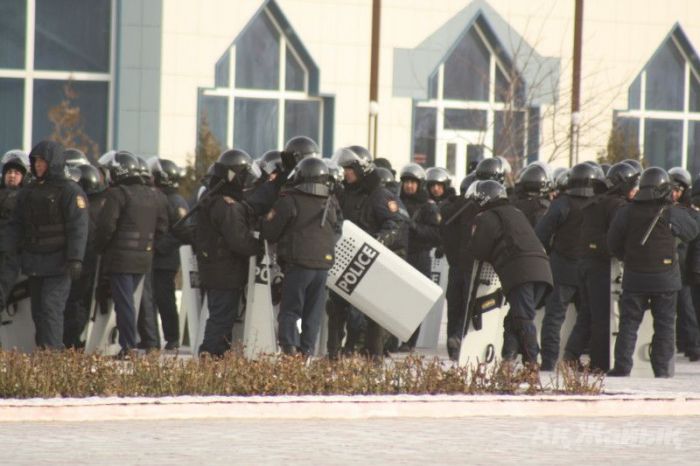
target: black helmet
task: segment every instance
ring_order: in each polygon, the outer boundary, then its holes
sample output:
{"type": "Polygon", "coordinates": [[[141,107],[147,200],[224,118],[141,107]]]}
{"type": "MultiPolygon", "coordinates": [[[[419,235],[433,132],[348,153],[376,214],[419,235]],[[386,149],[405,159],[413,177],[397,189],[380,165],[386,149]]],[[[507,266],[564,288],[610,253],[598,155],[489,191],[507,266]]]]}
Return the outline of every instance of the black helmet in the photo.
{"type": "Polygon", "coordinates": [[[321,158],[307,158],[300,161],[295,168],[293,177],[290,183],[298,190],[313,195],[326,197],[330,195],[334,181],[327,164],[321,158]]]}
{"type": "Polygon", "coordinates": [[[492,180],[479,180],[469,189],[470,193],[469,198],[473,200],[482,207],[486,206],[486,205],[496,201],[506,199],[508,198],[506,188],[499,182],[492,180]]]}
{"type": "Polygon", "coordinates": [[[430,167],[426,172],[426,179],[428,188],[434,184],[443,184],[444,188],[446,189],[450,188],[451,184],[451,178],[449,172],[445,168],[439,167],[430,167]]]}
{"type": "Polygon", "coordinates": [[[149,164],[143,156],[137,155],[136,156],[139,166],[139,175],[141,179],[145,182],[150,182],[152,175],[151,170],[149,164]]]}
{"type": "Polygon", "coordinates": [[[639,190],[634,199],[636,201],[662,200],[667,199],[672,189],[671,180],[667,172],[663,169],[659,167],[652,167],[645,169],[640,178],[639,190]]]}
{"type": "Polygon", "coordinates": [[[99,193],[105,190],[107,186],[100,170],[94,166],[85,164],[77,167],[80,171],[81,175],[80,176],[79,183],[85,193],[89,195],[99,193]]]}
{"type": "Polygon", "coordinates": [[[10,168],[14,168],[20,171],[24,176],[28,173],[30,164],[29,159],[26,153],[18,149],[14,149],[9,151],[5,153],[0,161],[0,165],[2,166],[2,174],[4,178],[6,170],[10,168]]]}
{"type": "Polygon", "coordinates": [[[569,175],[566,192],[574,196],[587,197],[591,197],[604,188],[604,176],[600,167],[595,164],[588,162],[578,164],[571,168],[569,175]]]}
{"type": "Polygon", "coordinates": [[[76,165],[70,166],[66,165],[65,167],[64,165],[64,171],[66,178],[67,179],[73,181],[77,183],[79,182],[81,176],[81,172],[79,168],[80,167],[76,165]]]}
{"type": "Polygon", "coordinates": [[[266,152],[258,159],[256,161],[260,168],[262,172],[269,176],[276,172],[281,172],[283,168],[281,152],[276,150],[272,150],[266,152]]]}
{"type": "MultiPolygon", "coordinates": [[[[166,159],[160,159],[158,164],[154,163],[150,165],[151,171],[153,175],[156,186],[161,187],[179,188],[179,183],[185,175],[185,170],[174,162],[166,159]]],[[[158,160],[155,156],[152,160],[158,160]]]]}
{"type": "Polygon", "coordinates": [[[285,143],[284,152],[285,153],[293,157],[295,163],[297,163],[305,158],[312,157],[320,158],[320,150],[316,142],[310,138],[305,136],[295,136],[285,143]]]}
{"type": "Polygon", "coordinates": [[[530,164],[522,171],[516,184],[517,187],[526,193],[538,195],[545,195],[552,191],[553,183],[544,167],[538,164],[530,164]]]}
{"type": "Polygon", "coordinates": [[[504,159],[497,157],[493,157],[491,158],[487,158],[479,162],[476,168],[475,172],[477,180],[493,180],[503,184],[508,169],[504,163],[504,159]]]}
{"type": "Polygon", "coordinates": [[[348,147],[348,148],[354,152],[361,158],[365,160],[371,161],[372,163],[373,159],[372,155],[368,149],[362,146],[358,145],[352,145],[348,147]]]}
{"type": "Polygon", "coordinates": [[[111,159],[105,166],[109,171],[111,180],[116,183],[119,183],[130,178],[138,178],[140,175],[140,171],[139,162],[135,155],[127,151],[118,151],[111,155],[111,159]]]}
{"type": "Polygon", "coordinates": [[[644,170],[642,165],[639,160],[633,159],[626,159],[622,161],[630,165],[641,175],[644,170]]]}
{"type": "Polygon", "coordinates": [[[387,187],[391,185],[396,182],[394,176],[388,168],[382,167],[376,167],[375,172],[379,179],[382,186],[387,187]]]}
{"type": "Polygon", "coordinates": [[[465,196],[469,187],[473,184],[476,179],[475,173],[471,172],[473,173],[471,173],[464,177],[460,184],[460,195],[465,196]]]}
{"type": "Polygon", "coordinates": [[[610,191],[625,193],[625,194],[635,187],[639,180],[640,175],[633,166],[625,162],[619,162],[611,167],[606,176],[606,185],[610,191]]]}
{"type": "Polygon", "coordinates": [[[361,178],[365,175],[373,171],[375,168],[368,151],[361,151],[357,152],[348,147],[339,149],[334,153],[332,159],[336,164],[344,169],[347,168],[353,169],[358,177],[361,178]]]}
{"type": "Polygon", "coordinates": [[[402,182],[408,180],[412,180],[416,181],[420,184],[426,180],[426,173],[424,169],[419,165],[415,163],[409,163],[401,169],[400,174],[400,179],[402,182]]]}
{"type": "Polygon", "coordinates": [[[670,178],[674,188],[679,188],[684,192],[691,188],[692,184],[692,177],[688,170],[682,167],[674,167],[668,170],[668,174],[670,178]]]}
{"type": "Polygon", "coordinates": [[[243,190],[252,187],[255,181],[259,178],[260,174],[259,168],[254,164],[252,159],[244,150],[232,149],[222,153],[214,164],[213,176],[226,181],[239,190],[243,190]]]}
{"type": "MultiPolygon", "coordinates": [[[[391,163],[388,159],[384,158],[377,158],[374,160],[374,164],[376,168],[384,168],[388,170],[392,173],[393,176],[395,176],[396,172],[393,168],[392,164],[391,163]]],[[[367,150],[360,146],[356,146],[354,147],[358,147],[362,150],[367,150]]],[[[367,153],[369,153],[368,150],[367,153]]]]}
{"type": "Polygon", "coordinates": [[[63,153],[66,166],[76,166],[90,163],[83,151],[76,148],[67,148],[63,153]]]}

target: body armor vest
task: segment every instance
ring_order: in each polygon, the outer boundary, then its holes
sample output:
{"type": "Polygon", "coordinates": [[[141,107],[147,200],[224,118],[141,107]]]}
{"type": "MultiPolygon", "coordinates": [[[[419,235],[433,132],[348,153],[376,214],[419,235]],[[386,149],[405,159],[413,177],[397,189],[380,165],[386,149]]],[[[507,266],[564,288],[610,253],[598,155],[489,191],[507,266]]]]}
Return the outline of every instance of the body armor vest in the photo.
{"type": "Polygon", "coordinates": [[[573,197],[567,195],[569,210],[566,220],[559,227],[555,233],[552,249],[562,256],[569,259],[577,259],[583,256],[583,248],[581,242],[581,229],[583,222],[582,206],[590,200],[585,198],[573,197]]]}
{"type": "Polygon", "coordinates": [[[157,217],[157,202],[153,193],[148,187],[139,185],[125,186],[118,186],[124,195],[126,200],[125,207],[120,216],[111,246],[116,250],[150,252],[153,248],[153,243],[157,217]]]}
{"type": "Polygon", "coordinates": [[[677,260],[676,242],[668,222],[668,213],[664,213],[651,231],[650,236],[643,247],[640,243],[649,226],[661,207],[658,203],[636,203],[630,208],[627,229],[628,233],[625,239],[625,253],[624,260],[625,268],[635,272],[656,273],[672,270],[677,260]]]}
{"type": "Polygon", "coordinates": [[[26,201],[27,211],[25,215],[25,235],[23,239],[23,247],[27,252],[37,254],[45,254],[59,251],[66,246],[65,227],[65,219],[61,202],[63,186],[47,182],[34,184],[29,189],[26,201]]]}

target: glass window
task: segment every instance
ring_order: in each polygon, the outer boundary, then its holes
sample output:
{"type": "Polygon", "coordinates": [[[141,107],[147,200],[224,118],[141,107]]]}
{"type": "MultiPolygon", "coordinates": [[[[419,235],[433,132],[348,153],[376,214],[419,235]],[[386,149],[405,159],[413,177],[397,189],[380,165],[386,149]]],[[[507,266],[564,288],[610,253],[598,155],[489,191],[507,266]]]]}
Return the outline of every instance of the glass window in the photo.
{"type": "Polygon", "coordinates": [[[288,47],[286,48],[285,80],[285,87],[287,90],[304,91],[304,71],[301,65],[288,47]]]}
{"type": "Polygon", "coordinates": [[[278,100],[235,98],[234,103],[234,135],[233,144],[236,148],[245,150],[254,158],[258,157],[268,150],[278,149],[277,137],[278,125],[278,100]]]}
{"type": "Polygon", "coordinates": [[[413,134],[414,139],[413,144],[413,161],[424,166],[430,167],[435,165],[435,150],[436,122],[437,112],[435,108],[429,108],[415,107],[413,134]]]}
{"type": "Polygon", "coordinates": [[[614,130],[618,132],[622,143],[622,148],[627,154],[624,158],[636,158],[639,153],[639,119],[635,118],[616,118],[614,130]]]}
{"type": "Polygon", "coordinates": [[[230,52],[227,52],[217,63],[215,67],[215,87],[222,87],[226,88],[230,87],[230,52]]]}
{"type": "Polygon", "coordinates": [[[478,163],[480,161],[484,159],[484,146],[480,144],[467,144],[467,166],[465,175],[467,175],[470,167],[475,167],[478,163]]]}
{"type": "Polygon", "coordinates": [[[528,162],[539,161],[540,116],[540,111],[539,107],[533,107],[528,110],[527,147],[527,156],[528,162]]]}
{"type": "Polygon", "coordinates": [[[493,156],[504,156],[509,162],[514,172],[517,172],[523,165],[525,134],[525,125],[524,112],[516,111],[498,111],[494,113],[494,129],[493,156]]]}
{"type": "Polygon", "coordinates": [[[285,142],[295,136],[307,136],[315,141],[319,141],[320,101],[301,101],[289,100],[285,102],[285,112],[284,116],[285,126],[284,136],[285,142]]]}
{"type": "Polygon", "coordinates": [[[690,121],[688,125],[688,143],[687,166],[692,175],[695,176],[700,172],[700,122],[694,121],[690,121]]]}
{"type": "Polygon", "coordinates": [[[428,90],[429,92],[428,97],[431,99],[437,99],[438,95],[438,74],[436,71],[429,79],[429,85],[428,83],[429,88],[428,90]]]}
{"type": "Polygon", "coordinates": [[[690,78],[690,85],[689,108],[689,112],[700,112],[700,83],[693,73],[691,71],[690,78]]]}
{"type": "Polygon", "coordinates": [[[668,40],[657,52],[646,69],[647,73],[646,84],[646,108],[650,110],[670,110],[683,111],[684,91],[685,61],[672,40],[668,40]]]}
{"type": "Polygon", "coordinates": [[[100,72],[108,72],[110,63],[110,16],[111,4],[110,0],[36,0],[35,61],[35,68],[43,70],[62,70],[100,72]]]}
{"type": "Polygon", "coordinates": [[[452,174],[456,174],[457,145],[454,143],[448,143],[446,147],[446,167],[445,165],[446,170],[452,174]]]}
{"type": "Polygon", "coordinates": [[[514,75],[510,77],[514,82],[512,86],[510,81],[498,66],[496,69],[495,95],[494,97],[496,102],[508,102],[513,104],[516,106],[523,106],[525,103],[524,89],[521,83],[519,76],[514,75]]]}
{"type": "Polygon", "coordinates": [[[487,112],[480,110],[456,109],[448,109],[450,108],[444,110],[444,129],[463,130],[485,130],[486,126],[487,112]]]}
{"type": "Polygon", "coordinates": [[[682,129],[683,125],[682,121],[650,119],[645,119],[645,132],[644,157],[647,162],[648,166],[659,166],[666,169],[681,165],[682,129]]]}
{"type": "Polygon", "coordinates": [[[628,91],[628,105],[629,109],[640,109],[641,80],[641,75],[638,75],[631,85],[628,91]]]}
{"type": "Polygon", "coordinates": [[[450,55],[444,66],[444,99],[483,101],[488,101],[489,77],[489,64],[490,56],[488,50],[482,42],[475,29],[471,28],[468,33],[464,35],[450,55]]]}
{"type": "Polygon", "coordinates": [[[26,25],[26,0],[2,0],[0,3],[0,68],[10,68],[21,69],[25,67],[25,47],[26,25]]]}
{"type": "Polygon", "coordinates": [[[216,96],[202,96],[201,101],[201,111],[200,120],[205,117],[210,129],[222,149],[227,146],[228,110],[228,97],[216,96]]]}
{"type": "Polygon", "coordinates": [[[264,11],[254,19],[236,43],[236,52],[235,87],[240,88],[271,89],[279,89],[279,43],[280,39],[277,31],[264,11]]]}
{"type": "Polygon", "coordinates": [[[64,132],[80,132],[80,128],[91,139],[98,145],[98,153],[106,147],[107,136],[108,98],[108,83],[102,82],[74,81],[70,82],[55,80],[35,80],[33,92],[33,123],[32,138],[33,144],[50,137],[58,124],[58,129],[64,132]],[[69,112],[60,110],[61,105],[66,105],[68,109],[79,109],[80,119],[76,121],[69,112]],[[67,85],[70,96],[66,95],[67,85]]]}
{"type": "Polygon", "coordinates": [[[24,79],[9,79],[1,78],[0,84],[0,156],[8,150],[22,147],[23,137],[24,79]]]}

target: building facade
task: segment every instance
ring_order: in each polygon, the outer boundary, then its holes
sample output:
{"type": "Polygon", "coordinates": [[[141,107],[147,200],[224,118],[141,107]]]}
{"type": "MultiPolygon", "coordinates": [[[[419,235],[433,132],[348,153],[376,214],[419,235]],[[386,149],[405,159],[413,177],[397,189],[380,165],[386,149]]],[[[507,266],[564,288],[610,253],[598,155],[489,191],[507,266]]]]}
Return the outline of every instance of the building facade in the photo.
{"type": "MultiPolygon", "coordinates": [[[[205,121],[222,147],[241,147],[255,156],[280,147],[292,135],[305,134],[317,140],[326,156],[339,146],[368,143],[371,24],[372,0],[0,0],[0,153],[13,148],[29,149],[36,141],[68,129],[76,131],[96,154],[117,147],[148,156],[157,155],[184,163],[194,153],[199,128],[205,121]]],[[[574,1],[546,0],[527,2],[511,0],[382,0],[376,156],[386,157],[398,166],[411,161],[445,166],[460,179],[469,161],[502,154],[516,167],[536,158],[564,166],[569,162],[574,1]]],[[[587,0],[584,8],[582,80],[577,159],[589,159],[605,154],[613,132],[631,152],[638,151],[651,165],[688,167],[695,175],[700,169],[700,63],[695,46],[700,46],[700,3],[689,0],[587,0]]]]}

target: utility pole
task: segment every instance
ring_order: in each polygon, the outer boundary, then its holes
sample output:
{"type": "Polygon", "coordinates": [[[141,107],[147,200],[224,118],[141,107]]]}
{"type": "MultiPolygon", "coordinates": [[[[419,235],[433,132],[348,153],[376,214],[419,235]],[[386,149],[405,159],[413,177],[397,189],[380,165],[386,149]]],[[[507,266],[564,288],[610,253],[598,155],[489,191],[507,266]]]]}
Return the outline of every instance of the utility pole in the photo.
{"type": "Polygon", "coordinates": [[[380,49],[381,2],[381,0],[373,0],[372,5],[372,22],[371,45],[371,55],[370,78],[369,101],[368,132],[368,148],[375,158],[377,155],[378,116],[379,111],[378,98],[379,55],[380,49]]]}
{"type": "Polygon", "coordinates": [[[573,57],[572,92],[571,122],[570,129],[570,146],[569,163],[571,167],[578,162],[579,133],[581,120],[580,107],[581,62],[582,46],[583,10],[584,4],[584,0],[575,0],[574,36],[573,57]]]}

